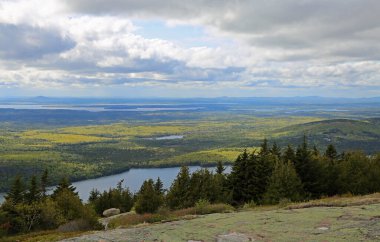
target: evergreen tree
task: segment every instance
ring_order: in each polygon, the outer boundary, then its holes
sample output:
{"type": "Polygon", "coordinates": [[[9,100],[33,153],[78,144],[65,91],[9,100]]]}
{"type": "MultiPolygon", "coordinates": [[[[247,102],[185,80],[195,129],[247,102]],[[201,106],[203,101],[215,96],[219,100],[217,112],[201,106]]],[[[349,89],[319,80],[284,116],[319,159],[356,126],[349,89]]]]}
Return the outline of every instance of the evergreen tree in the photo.
{"type": "Polygon", "coordinates": [[[47,196],[46,195],[46,190],[48,183],[48,171],[49,170],[45,169],[43,175],[41,177],[41,192],[43,197],[47,196]]]}
{"type": "Polygon", "coordinates": [[[9,192],[7,193],[6,197],[5,197],[8,202],[9,200],[12,204],[16,204],[24,202],[25,196],[25,187],[23,182],[21,176],[17,176],[14,181],[9,192]]]}
{"type": "Polygon", "coordinates": [[[340,172],[339,181],[342,187],[342,193],[363,194],[367,194],[373,192],[371,188],[373,187],[371,179],[372,175],[371,169],[372,171],[371,163],[370,159],[362,152],[348,152],[345,156],[341,162],[340,161],[339,166],[340,172]]]}
{"type": "Polygon", "coordinates": [[[257,203],[262,203],[263,196],[265,192],[267,189],[268,183],[273,171],[276,160],[278,160],[277,156],[275,156],[269,153],[259,153],[258,158],[257,156],[258,161],[254,177],[255,177],[256,182],[255,187],[256,185],[256,193],[254,197],[254,201],[257,203]]]}
{"type": "Polygon", "coordinates": [[[248,154],[246,150],[244,150],[244,152],[238,156],[232,167],[231,173],[228,177],[229,185],[231,192],[232,200],[236,203],[240,204],[244,202],[246,198],[246,194],[245,196],[247,184],[246,175],[247,170],[248,154]]]}
{"type": "Polygon", "coordinates": [[[217,199],[217,194],[213,177],[213,174],[207,169],[201,169],[194,172],[193,172],[190,179],[190,183],[188,193],[188,201],[187,206],[194,206],[197,201],[202,200],[206,200],[212,203],[216,201],[217,199]]]}
{"type": "Polygon", "coordinates": [[[285,150],[284,154],[282,158],[283,161],[285,162],[292,161],[290,162],[295,163],[296,158],[294,148],[293,150],[292,146],[288,145],[286,150],[285,150]]]}
{"type": "Polygon", "coordinates": [[[167,203],[169,207],[173,209],[184,208],[188,206],[188,192],[189,188],[190,180],[189,168],[185,166],[182,166],[176,178],[173,182],[168,192],[167,197],[167,203]]]}
{"type": "Polygon", "coordinates": [[[312,157],[310,150],[308,149],[308,145],[306,135],[304,135],[303,141],[302,145],[298,147],[296,153],[295,166],[297,173],[301,179],[303,184],[305,193],[306,193],[313,198],[318,198],[321,194],[321,186],[322,186],[320,178],[322,177],[321,170],[318,164],[312,157]]]}
{"type": "Polygon", "coordinates": [[[30,181],[30,185],[29,189],[26,194],[26,197],[29,204],[34,203],[32,202],[37,202],[41,197],[41,193],[39,188],[38,187],[37,180],[36,176],[32,176],[31,180],[30,181]]]}
{"type": "Polygon", "coordinates": [[[335,147],[333,146],[335,145],[329,144],[327,147],[327,148],[325,152],[325,157],[326,157],[331,160],[333,160],[337,159],[338,155],[335,147]]]}
{"type": "Polygon", "coordinates": [[[278,143],[274,142],[272,147],[270,151],[270,153],[280,159],[281,157],[281,148],[276,144],[278,143]]]}
{"type": "Polygon", "coordinates": [[[54,198],[56,197],[58,193],[63,192],[61,191],[66,190],[73,193],[76,196],[78,196],[78,193],[74,191],[77,189],[73,186],[72,185],[70,181],[69,181],[67,177],[63,177],[60,182],[57,186],[53,192],[52,197],[54,198]]]}
{"type": "Polygon", "coordinates": [[[267,191],[264,196],[266,203],[274,204],[278,203],[282,199],[288,199],[292,201],[297,201],[301,200],[302,196],[301,197],[302,191],[302,184],[300,178],[299,178],[293,165],[290,161],[284,163],[281,161],[277,161],[273,172],[271,176],[267,191]]]}
{"type": "Polygon", "coordinates": [[[241,204],[245,202],[253,201],[257,203],[262,203],[262,198],[266,190],[268,183],[270,177],[273,169],[274,161],[277,158],[268,151],[268,147],[266,138],[262,143],[260,152],[257,155],[255,151],[250,154],[249,156],[245,150],[238,158],[232,167],[232,171],[229,177],[230,187],[231,187],[232,199],[234,203],[241,204]]]}
{"type": "Polygon", "coordinates": [[[317,147],[316,146],[315,144],[313,147],[313,151],[312,155],[316,157],[319,157],[320,155],[320,153],[317,147]]]}
{"type": "Polygon", "coordinates": [[[231,193],[229,189],[228,188],[228,183],[226,175],[223,173],[216,173],[213,178],[214,179],[213,184],[214,184],[215,202],[224,203],[230,203],[231,201],[231,193]]]}
{"type": "Polygon", "coordinates": [[[154,190],[155,188],[156,193],[162,196],[164,193],[163,184],[160,178],[161,177],[158,177],[154,185],[154,190]]]}
{"type": "Polygon", "coordinates": [[[267,139],[265,138],[263,141],[263,142],[260,147],[261,147],[259,154],[260,155],[268,155],[270,152],[267,139]]]}
{"type": "Polygon", "coordinates": [[[133,196],[127,188],[123,188],[121,184],[122,181],[118,182],[117,187],[112,189],[111,188],[107,191],[103,191],[102,193],[95,189],[90,192],[89,202],[93,207],[97,214],[102,215],[103,211],[110,208],[118,208],[122,212],[129,212],[133,205],[133,196]]]}
{"type": "Polygon", "coordinates": [[[139,191],[136,199],[135,208],[136,212],[140,214],[145,213],[153,213],[157,211],[162,202],[160,196],[156,191],[154,187],[154,183],[152,179],[151,179],[144,181],[144,182],[139,191]]]}
{"type": "Polygon", "coordinates": [[[96,189],[92,189],[90,192],[90,194],[88,200],[91,204],[92,203],[96,201],[98,198],[99,200],[100,192],[96,189]]]}
{"type": "Polygon", "coordinates": [[[225,172],[225,167],[223,165],[221,161],[219,161],[217,162],[216,173],[219,174],[223,174],[224,170],[225,172]]]}
{"type": "Polygon", "coordinates": [[[263,171],[264,165],[262,162],[261,156],[257,155],[253,152],[249,157],[246,163],[246,166],[244,171],[245,173],[245,179],[241,189],[243,193],[243,201],[241,202],[249,202],[253,201],[257,204],[261,198],[262,191],[261,193],[261,191],[265,185],[261,179],[261,174],[258,174],[263,171]]]}

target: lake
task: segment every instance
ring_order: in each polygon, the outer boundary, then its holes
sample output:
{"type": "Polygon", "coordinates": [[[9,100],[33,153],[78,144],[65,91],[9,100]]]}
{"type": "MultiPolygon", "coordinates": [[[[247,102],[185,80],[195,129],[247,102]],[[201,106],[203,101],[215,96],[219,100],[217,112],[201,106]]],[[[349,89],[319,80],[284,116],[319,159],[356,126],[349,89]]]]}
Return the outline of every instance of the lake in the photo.
{"type": "Polygon", "coordinates": [[[150,140],[169,140],[182,139],[185,137],[182,135],[170,135],[166,136],[154,137],[147,138],[143,138],[143,139],[150,140]]]}
{"type": "MultiPolygon", "coordinates": [[[[77,189],[78,194],[83,201],[87,201],[89,196],[90,191],[95,188],[102,192],[102,191],[107,190],[112,187],[116,187],[117,183],[121,180],[124,179],[123,185],[129,188],[133,192],[137,192],[142,184],[146,179],[152,179],[156,180],[159,176],[162,181],[164,188],[169,188],[171,184],[176,177],[181,167],[172,167],[170,168],[145,168],[131,169],[128,171],[118,174],[91,179],[75,182],[73,184],[77,189]]],[[[199,166],[189,166],[190,173],[202,168],[199,166]]],[[[4,193],[0,193],[0,203],[4,202],[4,193]]],[[[226,172],[229,173],[231,168],[228,165],[226,168],[226,172]]],[[[215,171],[215,167],[207,167],[211,171],[215,171]]],[[[52,190],[53,186],[49,189],[52,190]]]]}

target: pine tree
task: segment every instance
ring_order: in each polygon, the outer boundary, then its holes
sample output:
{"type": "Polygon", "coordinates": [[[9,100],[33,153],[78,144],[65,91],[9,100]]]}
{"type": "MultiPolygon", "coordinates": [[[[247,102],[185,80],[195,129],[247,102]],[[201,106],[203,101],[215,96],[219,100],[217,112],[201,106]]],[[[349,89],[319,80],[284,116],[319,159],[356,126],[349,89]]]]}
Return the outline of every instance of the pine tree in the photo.
{"type": "Polygon", "coordinates": [[[213,176],[214,182],[213,180],[215,197],[215,202],[224,203],[230,203],[231,201],[231,193],[229,189],[228,188],[228,181],[225,173],[217,173],[213,176]]]}
{"type": "Polygon", "coordinates": [[[12,204],[16,204],[24,202],[25,196],[25,187],[23,182],[21,176],[17,176],[14,181],[9,192],[7,193],[6,197],[5,197],[8,202],[9,200],[12,204]]]}
{"type": "Polygon", "coordinates": [[[136,212],[140,214],[145,213],[152,213],[156,212],[159,207],[160,206],[162,201],[160,197],[157,193],[154,188],[154,183],[152,179],[151,179],[144,181],[144,182],[139,191],[136,199],[135,208],[136,212]]]}
{"type": "Polygon", "coordinates": [[[278,157],[280,160],[281,156],[281,148],[276,144],[278,143],[274,142],[272,147],[270,151],[271,154],[278,157]]]}
{"type": "Polygon", "coordinates": [[[164,194],[163,184],[160,178],[161,177],[158,177],[154,185],[154,188],[157,194],[162,195],[164,194]]]}
{"type": "Polygon", "coordinates": [[[185,166],[182,166],[176,178],[173,182],[168,192],[167,197],[167,202],[169,207],[173,209],[184,208],[188,206],[188,192],[189,188],[190,180],[189,168],[185,166]]]}
{"type": "Polygon", "coordinates": [[[290,145],[288,145],[286,150],[285,150],[284,154],[282,158],[283,161],[285,162],[292,161],[290,162],[295,163],[296,158],[294,150],[290,145]]]}
{"type": "Polygon", "coordinates": [[[258,173],[262,172],[264,167],[260,155],[257,155],[253,152],[249,157],[249,158],[246,163],[245,172],[245,179],[241,189],[243,193],[243,202],[249,202],[253,201],[256,203],[258,203],[260,199],[261,190],[264,185],[262,180],[261,179],[261,175],[258,173]]]}
{"type": "Polygon", "coordinates": [[[41,177],[41,192],[43,197],[47,196],[46,195],[46,191],[48,190],[46,190],[48,183],[48,171],[49,170],[45,169],[43,175],[41,177]]]}
{"type": "Polygon", "coordinates": [[[274,168],[275,162],[278,158],[270,153],[267,153],[263,152],[259,154],[257,158],[258,160],[257,167],[255,173],[256,185],[255,183],[256,189],[256,193],[254,197],[254,201],[257,203],[262,203],[263,196],[265,192],[267,189],[268,184],[274,168]]]}
{"type": "Polygon", "coordinates": [[[263,141],[262,145],[261,143],[261,148],[259,154],[260,155],[268,155],[270,152],[267,139],[265,138],[263,141]]]}
{"type": "Polygon", "coordinates": [[[232,167],[231,173],[228,177],[229,186],[231,191],[232,200],[236,203],[240,204],[244,202],[246,198],[245,192],[246,194],[247,181],[246,176],[247,170],[248,154],[246,150],[244,150],[244,152],[238,156],[232,167]]]}
{"type": "Polygon", "coordinates": [[[72,195],[78,196],[78,193],[74,191],[77,189],[73,186],[72,185],[70,181],[69,181],[67,177],[63,177],[60,182],[57,186],[53,192],[52,196],[54,199],[57,195],[58,194],[64,190],[66,190],[72,193],[74,194],[72,195]]]}
{"type": "Polygon", "coordinates": [[[36,176],[32,176],[31,180],[30,181],[30,185],[29,189],[26,194],[27,200],[29,204],[30,204],[37,201],[41,198],[41,193],[39,188],[38,187],[37,180],[36,176]]]}
{"type": "Polygon", "coordinates": [[[313,150],[312,155],[316,157],[320,156],[320,153],[317,147],[316,146],[315,144],[313,147],[313,150]]]}
{"type": "Polygon", "coordinates": [[[333,160],[337,159],[338,156],[336,148],[335,149],[334,145],[330,144],[327,147],[327,148],[325,152],[325,157],[326,157],[331,160],[333,160]]]}
{"type": "Polygon", "coordinates": [[[217,197],[216,187],[214,182],[213,175],[208,169],[201,169],[194,172],[192,174],[190,180],[190,182],[188,194],[188,202],[187,206],[194,206],[197,201],[202,200],[206,200],[212,203],[216,201],[217,197]]]}
{"type": "Polygon", "coordinates": [[[268,188],[264,196],[264,199],[267,203],[274,204],[278,203],[281,199],[288,199],[292,201],[297,201],[301,200],[302,196],[301,197],[302,191],[302,184],[300,179],[297,174],[293,164],[289,161],[285,163],[281,161],[277,161],[269,183],[268,188]]]}
{"type": "Polygon", "coordinates": [[[303,141],[302,145],[297,148],[296,155],[295,164],[295,168],[303,184],[304,190],[307,194],[313,198],[318,198],[321,194],[321,188],[322,184],[320,179],[322,176],[321,168],[316,161],[312,159],[312,156],[308,146],[306,135],[304,135],[303,141]]]}
{"type": "Polygon", "coordinates": [[[223,174],[224,170],[225,172],[225,167],[223,165],[221,161],[219,161],[217,162],[216,173],[219,174],[223,174]]]}
{"type": "Polygon", "coordinates": [[[90,192],[90,194],[88,200],[91,204],[92,203],[96,201],[98,198],[99,200],[100,192],[96,189],[92,189],[90,192]]]}

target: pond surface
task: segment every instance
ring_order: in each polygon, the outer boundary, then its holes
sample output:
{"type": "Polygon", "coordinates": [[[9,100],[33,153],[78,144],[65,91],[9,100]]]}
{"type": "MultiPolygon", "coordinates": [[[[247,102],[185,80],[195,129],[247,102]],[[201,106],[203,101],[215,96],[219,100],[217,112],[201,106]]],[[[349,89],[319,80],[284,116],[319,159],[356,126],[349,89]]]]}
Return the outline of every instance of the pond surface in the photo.
{"type": "Polygon", "coordinates": [[[182,135],[168,135],[168,136],[152,137],[148,138],[144,138],[144,139],[149,140],[169,140],[182,139],[185,137],[182,135]]]}
{"type": "MultiPolygon", "coordinates": [[[[123,185],[129,188],[131,192],[137,192],[142,184],[146,179],[152,179],[156,180],[159,176],[162,181],[165,188],[169,188],[171,184],[176,177],[181,167],[173,167],[171,168],[147,168],[131,169],[128,171],[118,174],[91,179],[75,182],[73,184],[80,197],[83,201],[87,201],[89,196],[90,191],[93,189],[97,189],[101,192],[110,188],[115,187],[120,180],[124,179],[123,185]]],[[[202,168],[199,166],[190,166],[189,169],[191,173],[202,168]]],[[[0,203],[4,202],[4,193],[0,193],[0,203]]],[[[211,171],[215,171],[215,167],[210,167],[206,169],[208,169],[211,171]]],[[[226,173],[230,172],[231,167],[226,167],[226,173]]],[[[50,190],[54,189],[51,186],[50,190]]]]}

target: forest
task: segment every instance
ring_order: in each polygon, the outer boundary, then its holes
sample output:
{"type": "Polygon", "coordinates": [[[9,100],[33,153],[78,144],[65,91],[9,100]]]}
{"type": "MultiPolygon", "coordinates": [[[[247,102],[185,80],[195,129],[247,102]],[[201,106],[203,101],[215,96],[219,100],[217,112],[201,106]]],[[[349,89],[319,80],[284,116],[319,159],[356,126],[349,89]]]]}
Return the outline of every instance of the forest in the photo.
{"type": "Polygon", "coordinates": [[[281,146],[274,142],[269,143],[266,139],[256,148],[245,150],[238,155],[229,174],[224,173],[224,165],[220,160],[214,172],[204,169],[190,173],[188,167],[183,166],[168,190],[164,190],[161,180],[146,180],[141,186],[140,190],[134,194],[123,186],[123,181],[119,182],[116,187],[105,191],[91,190],[89,202],[83,203],[67,178],[62,179],[51,195],[46,194],[46,187],[51,178],[47,169],[38,176],[33,176],[26,185],[23,178],[18,177],[13,180],[10,191],[6,194],[6,201],[0,206],[0,236],[5,236],[44,230],[58,229],[58,231],[77,231],[101,229],[102,225],[98,223],[98,218],[102,216],[104,210],[111,208],[118,208],[123,213],[132,211],[129,221],[116,221],[122,223],[131,223],[130,220],[153,221],[165,220],[173,216],[178,216],[186,214],[200,214],[220,212],[230,209],[305,201],[322,197],[345,194],[359,195],[380,192],[380,155],[367,155],[361,151],[338,152],[333,144],[329,144],[323,151],[309,144],[306,135],[303,140],[296,148],[289,145],[281,146]]]}
{"type": "MultiPolygon", "coordinates": [[[[302,135],[307,134],[313,145],[321,149],[329,143],[334,143],[338,151],[361,149],[367,154],[375,154],[380,144],[380,128],[378,119],[372,118],[360,120],[340,119],[327,119],[323,117],[301,116],[258,117],[245,114],[237,115],[231,115],[225,112],[217,114],[210,113],[202,114],[187,114],[186,118],[190,115],[194,115],[194,120],[181,120],[181,113],[172,114],[172,119],[168,121],[157,120],[143,121],[144,120],[124,121],[119,123],[73,126],[67,125],[60,127],[23,128],[15,124],[0,129],[0,192],[8,191],[12,180],[18,175],[27,178],[39,174],[48,169],[51,175],[48,185],[55,185],[65,176],[74,181],[120,173],[131,168],[144,167],[169,167],[187,165],[211,166],[220,161],[226,164],[232,164],[238,155],[247,147],[251,149],[259,147],[264,136],[273,139],[280,145],[284,146],[288,143],[296,144],[302,141],[302,135]]],[[[151,114],[151,119],[159,114],[151,114]]]]}

